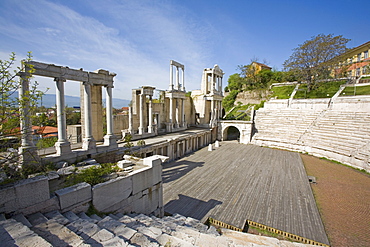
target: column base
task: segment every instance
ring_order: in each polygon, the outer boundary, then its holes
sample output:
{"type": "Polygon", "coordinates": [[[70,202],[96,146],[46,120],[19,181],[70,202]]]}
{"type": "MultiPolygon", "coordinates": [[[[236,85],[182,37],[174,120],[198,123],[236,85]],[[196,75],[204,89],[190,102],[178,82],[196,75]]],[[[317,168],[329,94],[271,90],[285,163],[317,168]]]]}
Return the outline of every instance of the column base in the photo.
{"type": "Polygon", "coordinates": [[[166,132],[170,133],[171,131],[172,133],[173,125],[170,121],[170,123],[166,123],[166,132]]]}
{"type": "Polygon", "coordinates": [[[148,126],[148,133],[153,133],[153,126],[148,126]]]}
{"type": "Polygon", "coordinates": [[[96,148],[96,140],[95,142],[94,138],[85,138],[83,139],[82,148],[84,150],[95,150],[96,148]]]}
{"type": "Polygon", "coordinates": [[[56,154],[60,156],[66,154],[68,154],[72,152],[71,149],[70,143],[68,141],[64,142],[60,142],[58,140],[55,144],[56,152],[56,154]]]}
{"type": "Polygon", "coordinates": [[[138,130],[138,134],[141,135],[144,133],[144,128],[143,127],[139,127],[138,130]]]}
{"type": "Polygon", "coordinates": [[[114,148],[118,147],[117,141],[115,140],[117,140],[116,136],[112,135],[105,135],[104,138],[104,145],[109,146],[109,148],[114,148]]]}

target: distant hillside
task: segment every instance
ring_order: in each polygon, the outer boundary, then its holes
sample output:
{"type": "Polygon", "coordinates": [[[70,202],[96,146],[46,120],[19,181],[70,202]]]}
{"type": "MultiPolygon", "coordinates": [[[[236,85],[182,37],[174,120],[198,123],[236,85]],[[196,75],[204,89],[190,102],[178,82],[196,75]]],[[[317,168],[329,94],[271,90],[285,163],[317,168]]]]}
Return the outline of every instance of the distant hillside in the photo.
{"type": "MultiPolygon", "coordinates": [[[[48,107],[46,108],[55,107],[56,103],[56,95],[54,94],[47,94],[43,95],[42,100],[40,100],[38,105],[48,107]]],[[[75,96],[71,96],[65,95],[65,104],[66,106],[71,107],[80,106],[80,98],[75,96]]],[[[113,107],[118,109],[123,107],[127,107],[129,105],[130,101],[130,100],[121,99],[113,98],[112,103],[113,103],[113,107]]],[[[18,93],[14,93],[14,97],[18,97],[18,93]]],[[[103,99],[103,103],[105,106],[105,99],[103,99]]]]}

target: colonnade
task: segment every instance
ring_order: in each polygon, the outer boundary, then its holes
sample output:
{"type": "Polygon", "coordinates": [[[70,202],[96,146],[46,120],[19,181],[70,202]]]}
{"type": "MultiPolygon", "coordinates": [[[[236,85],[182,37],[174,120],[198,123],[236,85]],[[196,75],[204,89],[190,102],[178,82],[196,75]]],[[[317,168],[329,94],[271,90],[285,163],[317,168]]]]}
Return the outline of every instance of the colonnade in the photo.
{"type": "MultiPolygon", "coordinates": [[[[34,68],[32,74],[41,76],[54,78],[56,89],[56,106],[58,135],[58,139],[55,144],[56,152],[58,156],[69,154],[72,152],[70,143],[67,137],[66,126],[65,103],[64,85],[67,80],[79,81],[82,82],[84,93],[84,97],[83,101],[84,107],[84,116],[85,130],[82,149],[91,153],[96,151],[96,142],[92,134],[92,123],[91,94],[91,86],[94,85],[104,86],[106,89],[106,110],[107,132],[104,138],[104,145],[109,146],[109,148],[113,148],[117,147],[116,139],[113,133],[112,99],[113,78],[116,74],[104,70],[100,70],[96,72],[88,72],[81,70],[76,70],[66,67],[58,66],[51,64],[46,64],[33,61],[25,63],[34,68]]],[[[31,131],[25,131],[24,137],[22,137],[22,147],[30,146],[32,141],[31,131]]],[[[20,90],[20,94],[23,95],[28,89],[29,82],[27,77],[21,74],[22,82],[22,86],[20,90]]],[[[28,115],[22,117],[24,124],[29,126],[31,129],[29,117],[28,115]]],[[[22,112],[28,112],[23,110],[22,112]]]]}
{"type": "Polygon", "coordinates": [[[183,128],[186,127],[185,112],[185,92],[184,69],[184,65],[181,64],[173,60],[170,60],[170,84],[169,89],[166,93],[166,97],[169,98],[169,107],[167,128],[167,132],[171,132],[175,129],[183,128]],[[174,66],[176,69],[176,83],[174,86],[173,76],[173,72],[174,66]],[[181,68],[182,72],[182,79],[180,84],[179,72],[181,68]]]}
{"type": "Polygon", "coordinates": [[[177,90],[178,91],[185,91],[185,80],[184,69],[184,65],[181,64],[173,60],[170,60],[170,80],[169,91],[177,90]],[[174,66],[176,69],[176,83],[174,86],[173,79],[173,72],[174,66]],[[180,68],[182,72],[181,82],[183,83],[180,83],[180,68]],[[181,88],[180,86],[181,84],[181,88]]]}

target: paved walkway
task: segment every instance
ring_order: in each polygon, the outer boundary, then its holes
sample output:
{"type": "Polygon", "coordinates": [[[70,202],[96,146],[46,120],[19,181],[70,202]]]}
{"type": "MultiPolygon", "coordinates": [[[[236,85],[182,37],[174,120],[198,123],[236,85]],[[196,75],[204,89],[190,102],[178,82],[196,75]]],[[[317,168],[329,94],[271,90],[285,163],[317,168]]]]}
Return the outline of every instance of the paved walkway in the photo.
{"type": "Polygon", "coordinates": [[[252,145],[245,145],[234,142],[222,142],[220,148],[210,152],[207,147],[176,161],[164,165],[163,174],[165,211],[169,213],[178,213],[204,221],[210,216],[216,219],[242,229],[247,219],[323,243],[329,243],[318,211],[315,202],[301,158],[297,153],[271,149],[252,145]]]}
{"type": "Polygon", "coordinates": [[[327,233],[330,239],[331,245],[337,247],[352,246],[361,247],[370,246],[370,176],[359,172],[353,169],[311,156],[305,155],[301,155],[305,165],[308,175],[316,176],[317,184],[312,184],[312,188],[315,194],[316,199],[320,209],[327,233]]]}

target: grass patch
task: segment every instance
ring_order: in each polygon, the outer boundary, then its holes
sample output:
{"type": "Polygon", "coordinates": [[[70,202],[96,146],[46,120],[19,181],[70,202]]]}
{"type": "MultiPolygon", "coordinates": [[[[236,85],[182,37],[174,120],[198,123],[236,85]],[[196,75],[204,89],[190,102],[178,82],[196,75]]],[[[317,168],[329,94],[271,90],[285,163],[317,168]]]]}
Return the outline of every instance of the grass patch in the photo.
{"type": "Polygon", "coordinates": [[[89,183],[92,186],[106,181],[110,178],[107,175],[118,171],[119,169],[117,165],[112,163],[108,163],[104,164],[100,164],[102,165],[99,167],[97,166],[88,168],[83,170],[79,173],[75,173],[70,175],[66,178],[65,187],[67,187],[83,182],[89,183]]]}
{"type": "Polygon", "coordinates": [[[307,84],[304,84],[300,85],[299,90],[296,94],[294,98],[296,99],[313,98],[329,98],[333,97],[335,93],[339,90],[340,86],[346,83],[347,82],[342,80],[340,81],[336,81],[324,82],[316,83],[316,85],[312,88],[310,92],[308,92],[307,88],[307,84]]]}
{"type": "Polygon", "coordinates": [[[228,113],[225,119],[230,120],[239,120],[250,121],[250,111],[244,112],[238,112],[241,111],[246,111],[249,107],[253,106],[250,104],[246,104],[248,105],[239,105],[234,108],[230,113],[228,113]]]}
{"type": "Polygon", "coordinates": [[[370,95],[370,85],[366,85],[368,86],[348,86],[342,91],[341,96],[346,96],[363,95],[370,95]]]}
{"type": "Polygon", "coordinates": [[[295,85],[289,85],[287,86],[280,86],[276,87],[276,86],[271,89],[273,92],[273,93],[272,97],[276,97],[278,99],[289,99],[295,87],[295,85]]]}
{"type": "Polygon", "coordinates": [[[337,164],[350,168],[359,172],[363,173],[367,175],[370,175],[370,173],[368,172],[364,169],[357,168],[346,164],[344,164],[335,160],[332,160],[324,157],[320,157],[320,159],[324,160],[337,164]]]}

